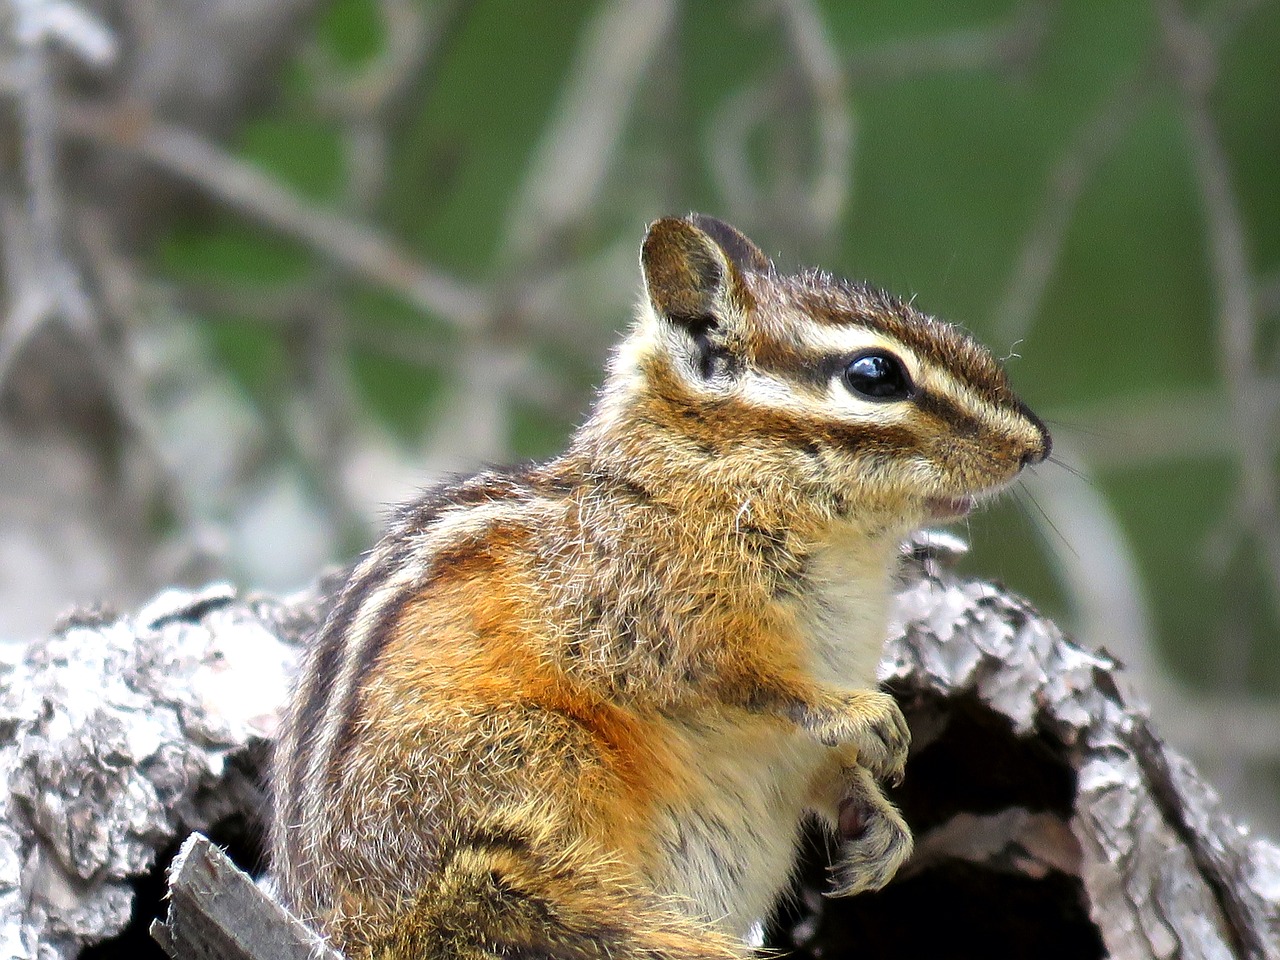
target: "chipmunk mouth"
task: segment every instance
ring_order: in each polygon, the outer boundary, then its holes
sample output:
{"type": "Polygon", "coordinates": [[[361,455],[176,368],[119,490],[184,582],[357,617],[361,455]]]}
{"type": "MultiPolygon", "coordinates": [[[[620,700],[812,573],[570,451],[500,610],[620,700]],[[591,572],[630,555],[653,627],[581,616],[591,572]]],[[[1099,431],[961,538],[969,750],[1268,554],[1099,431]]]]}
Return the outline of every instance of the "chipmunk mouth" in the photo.
{"type": "Polygon", "coordinates": [[[938,522],[945,522],[960,519],[968,515],[975,505],[975,498],[970,496],[961,497],[930,497],[926,499],[926,506],[931,520],[938,522]]]}

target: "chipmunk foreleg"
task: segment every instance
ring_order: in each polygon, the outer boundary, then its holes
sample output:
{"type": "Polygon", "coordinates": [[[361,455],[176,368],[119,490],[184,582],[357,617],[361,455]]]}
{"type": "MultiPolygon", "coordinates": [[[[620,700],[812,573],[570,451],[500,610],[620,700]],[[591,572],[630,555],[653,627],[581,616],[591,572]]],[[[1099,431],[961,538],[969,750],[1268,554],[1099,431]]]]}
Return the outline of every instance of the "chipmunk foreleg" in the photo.
{"type": "Polygon", "coordinates": [[[911,854],[913,847],[912,835],[902,816],[886,797],[865,766],[856,765],[843,768],[840,780],[846,787],[838,806],[837,825],[842,845],[839,857],[833,867],[834,882],[831,896],[848,896],[885,886],[911,854]]]}
{"type": "Polygon", "coordinates": [[[811,684],[782,682],[775,684],[756,684],[744,693],[745,706],[755,711],[774,714],[793,722],[827,746],[852,748],[858,765],[866,768],[876,780],[900,781],[903,773],[910,743],[910,731],[900,708],[892,696],[879,690],[836,691],[811,684]]]}

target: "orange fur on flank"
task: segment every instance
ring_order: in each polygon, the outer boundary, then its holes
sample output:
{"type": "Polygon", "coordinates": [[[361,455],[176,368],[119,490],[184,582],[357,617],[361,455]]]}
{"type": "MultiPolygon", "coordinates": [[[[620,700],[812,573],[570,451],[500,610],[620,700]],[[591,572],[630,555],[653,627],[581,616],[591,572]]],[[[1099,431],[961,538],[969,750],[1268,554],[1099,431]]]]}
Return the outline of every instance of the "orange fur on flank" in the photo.
{"type": "Polygon", "coordinates": [[[911,834],[878,783],[902,775],[910,735],[898,706],[875,686],[899,541],[915,528],[964,509],[1048,455],[1050,438],[988,353],[962,333],[875,289],[816,274],[781,275],[753,243],[724,223],[697,215],[653,223],[641,253],[646,292],[636,324],[616,353],[596,407],[561,458],[518,471],[484,473],[443,486],[401,510],[390,531],[356,570],[307,654],[276,752],[273,863],[285,901],[354,958],[499,957],[685,960],[742,957],[749,929],[772,909],[792,870],[802,821],[811,815],[838,831],[844,809],[859,828],[844,839],[837,893],[881,888],[911,852],[911,834]],[[900,378],[873,394],[849,371],[871,351],[900,378]]]}

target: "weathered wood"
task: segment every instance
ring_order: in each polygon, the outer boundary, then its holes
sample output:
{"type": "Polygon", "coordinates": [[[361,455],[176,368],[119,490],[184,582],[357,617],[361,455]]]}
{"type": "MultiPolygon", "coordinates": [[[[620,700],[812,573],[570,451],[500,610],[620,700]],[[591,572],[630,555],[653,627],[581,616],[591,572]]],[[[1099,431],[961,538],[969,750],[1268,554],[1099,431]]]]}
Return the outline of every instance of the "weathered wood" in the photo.
{"type": "MultiPolygon", "coordinates": [[[[986,583],[966,582],[937,571],[914,580],[898,595],[902,634],[889,645],[884,666],[887,680],[912,704],[949,704],[972,698],[1010,724],[1012,735],[1047,748],[1075,784],[1067,833],[1055,839],[1060,853],[1073,837],[1079,850],[1077,869],[1092,918],[1110,955],[1117,958],[1230,957],[1269,960],[1280,957],[1280,847],[1251,835],[1222,811],[1218,797],[1153,731],[1145,707],[1122,694],[1121,667],[1108,656],[1079,649],[1026,602],[986,583]]],[[[1033,858],[1014,858],[1013,864],[1034,873],[1033,858]]],[[[1071,873],[1073,852],[1057,866],[1071,873]]],[[[925,725],[919,708],[917,726],[925,725]]]]}
{"type": "Polygon", "coordinates": [[[95,611],[69,616],[57,630],[0,671],[0,958],[20,960],[71,960],[88,944],[123,936],[146,947],[145,925],[160,906],[155,893],[149,903],[135,904],[137,879],[160,872],[165,854],[194,829],[253,842],[266,815],[261,769],[293,666],[298,636],[310,628],[317,614],[314,600],[298,596],[286,603],[240,596],[224,585],[196,591],[166,591],[130,617],[95,611]]]}
{"type": "Polygon", "coordinates": [[[166,922],[153,922],[151,934],[174,960],[342,960],[342,956],[327,945],[260,888],[221,851],[202,835],[194,833],[182,846],[169,871],[170,908],[166,922]]]}
{"type": "MultiPolygon", "coordinates": [[[[837,901],[819,896],[826,882],[821,854],[808,859],[796,900],[769,929],[769,942],[803,959],[973,953],[934,948],[970,940],[988,956],[1159,958],[1280,958],[1280,849],[1238,827],[1187,763],[1162,744],[1141,706],[1122,693],[1120,669],[1109,657],[1077,648],[1025,602],[989,584],[960,580],[928,559],[905,575],[898,604],[899,635],[887,646],[882,676],[902,701],[915,737],[904,786],[895,794],[918,837],[917,854],[895,882],[879,894],[837,901]]],[[[156,877],[168,853],[194,829],[237,843],[241,866],[255,867],[267,803],[261,788],[263,762],[299,642],[323,614],[327,589],[282,601],[243,597],[223,586],[196,592],[168,591],[133,616],[79,615],[0,672],[0,958],[71,960],[85,945],[109,939],[143,950],[146,927],[161,905],[138,877],[156,877]]],[[[179,958],[282,956],[280,943],[298,944],[296,925],[245,876],[224,870],[212,849],[178,861],[171,931],[208,913],[236,936],[169,933],[169,944],[179,958]]]]}

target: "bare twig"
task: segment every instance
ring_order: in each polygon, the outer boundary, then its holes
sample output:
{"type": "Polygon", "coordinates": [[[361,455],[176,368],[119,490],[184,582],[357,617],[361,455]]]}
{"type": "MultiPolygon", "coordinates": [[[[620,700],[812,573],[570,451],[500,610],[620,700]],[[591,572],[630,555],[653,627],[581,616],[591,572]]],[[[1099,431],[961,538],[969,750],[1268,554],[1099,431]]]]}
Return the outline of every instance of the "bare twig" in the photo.
{"type": "Polygon", "coordinates": [[[994,329],[1009,343],[1026,336],[1038,317],[1043,299],[1060,257],[1063,243],[1081,195],[1101,163],[1119,143],[1146,99],[1150,81],[1145,71],[1138,76],[1125,80],[1075,132],[1053,169],[1036,219],[1023,243],[1013,275],[995,312],[994,329]]]}
{"type": "Polygon", "coordinates": [[[1041,50],[1052,19],[1059,5],[1058,0],[1028,0],[1006,21],[992,26],[961,30],[860,51],[850,59],[848,69],[855,82],[894,82],[923,74],[986,70],[1006,71],[1021,68],[1031,63],[1041,50]]]}
{"type": "Polygon", "coordinates": [[[242,213],[299,240],[337,264],[404,297],[407,301],[464,329],[479,328],[490,307],[484,292],[417,261],[369,226],[312,205],[274,179],[224,151],[201,136],[143,115],[108,110],[81,103],[62,110],[61,124],[71,134],[139,156],[169,174],[188,181],[242,213]]]}

